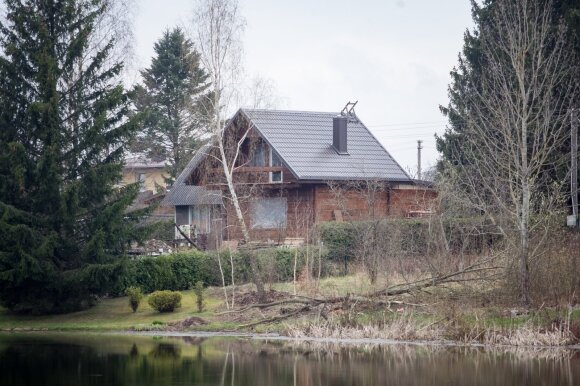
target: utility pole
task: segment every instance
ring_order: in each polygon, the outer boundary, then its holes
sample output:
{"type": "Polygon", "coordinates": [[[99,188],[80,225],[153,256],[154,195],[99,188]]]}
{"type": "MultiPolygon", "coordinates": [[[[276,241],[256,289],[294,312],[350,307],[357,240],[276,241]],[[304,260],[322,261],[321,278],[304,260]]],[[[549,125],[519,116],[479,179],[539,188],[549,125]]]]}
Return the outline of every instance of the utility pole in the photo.
{"type": "Polygon", "coordinates": [[[578,163],[578,120],[576,109],[572,107],[571,112],[571,193],[572,209],[572,213],[576,222],[576,226],[578,226],[578,163]]]}
{"type": "Polygon", "coordinates": [[[422,146],[422,140],[417,140],[418,145],[417,148],[418,153],[417,154],[417,165],[418,163],[417,170],[417,179],[420,180],[421,180],[422,171],[421,168],[421,151],[423,147],[422,146]]]}

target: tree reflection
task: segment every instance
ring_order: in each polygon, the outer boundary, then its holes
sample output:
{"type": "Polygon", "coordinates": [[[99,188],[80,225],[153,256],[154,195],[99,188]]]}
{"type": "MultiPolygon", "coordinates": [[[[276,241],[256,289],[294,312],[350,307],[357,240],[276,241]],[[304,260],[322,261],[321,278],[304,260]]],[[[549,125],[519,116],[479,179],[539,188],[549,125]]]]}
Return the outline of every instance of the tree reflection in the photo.
{"type": "Polygon", "coordinates": [[[244,386],[249,385],[326,385],[343,386],[371,384],[426,385],[508,385],[525,383],[531,385],[571,385],[580,378],[580,359],[577,352],[566,350],[487,350],[479,348],[423,346],[348,346],[321,344],[294,344],[231,339],[181,340],[168,338],[156,339],[148,337],[105,337],[60,336],[51,338],[36,336],[0,336],[0,385],[151,385],[191,384],[244,386]]]}

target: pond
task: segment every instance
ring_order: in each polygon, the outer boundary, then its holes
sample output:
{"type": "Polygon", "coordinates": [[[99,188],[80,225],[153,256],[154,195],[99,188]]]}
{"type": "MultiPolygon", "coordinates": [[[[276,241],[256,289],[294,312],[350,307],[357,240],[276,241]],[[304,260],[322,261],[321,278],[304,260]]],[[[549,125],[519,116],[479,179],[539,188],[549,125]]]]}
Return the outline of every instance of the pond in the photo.
{"type": "Polygon", "coordinates": [[[83,334],[30,333],[26,334],[0,334],[0,386],[23,385],[109,385],[253,385],[334,385],[579,385],[580,381],[580,350],[540,350],[490,349],[426,345],[348,345],[227,337],[185,337],[83,334]]]}

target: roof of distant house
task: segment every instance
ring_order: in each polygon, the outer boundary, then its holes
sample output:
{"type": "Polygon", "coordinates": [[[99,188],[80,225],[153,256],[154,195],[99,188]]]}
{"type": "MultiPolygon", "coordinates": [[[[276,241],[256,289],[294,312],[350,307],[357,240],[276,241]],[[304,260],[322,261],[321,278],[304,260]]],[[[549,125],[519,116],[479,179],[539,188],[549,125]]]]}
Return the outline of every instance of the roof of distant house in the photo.
{"type": "Polygon", "coordinates": [[[125,159],[125,163],[124,168],[128,169],[132,169],[157,168],[164,168],[166,161],[164,160],[158,160],[160,161],[153,160],[145,156],[141,155],[130,155],[125,159]]]}

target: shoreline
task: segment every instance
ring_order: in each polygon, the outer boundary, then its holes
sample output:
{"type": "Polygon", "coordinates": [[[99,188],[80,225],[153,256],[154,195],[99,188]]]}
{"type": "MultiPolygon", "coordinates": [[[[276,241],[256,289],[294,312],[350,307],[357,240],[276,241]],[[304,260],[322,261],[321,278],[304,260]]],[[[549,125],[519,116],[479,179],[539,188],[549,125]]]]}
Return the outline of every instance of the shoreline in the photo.
{"type": "Polygon", "coordinates": [[[17,329],[7,330],[0,330],[0,335],[19,334],[35,334],[39,333],[58,334],[79,334],[112,335],[179,338],[191,337],[200,338],[228,338],[249,339],[259,341],[273,340],[286,342],[309,343],[332,344],[353,346],[372,345],[380,346],[385,345],[395,346],[399,345],[412,346],[466,347],[490,349],[504,349],[543,350],[561,350],[580,351],[580,344],[560,346],[534,345],[488,345],[481,343],[466,343],[449,340],[404,340],[373,338],[342,338],[294,337],[273,333],[259,333],[224,331],[170,331],[156,330],[144,331],[122,330],[56,329],[17,329]]]}

